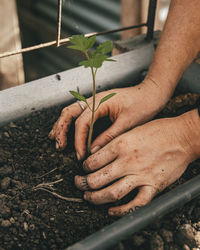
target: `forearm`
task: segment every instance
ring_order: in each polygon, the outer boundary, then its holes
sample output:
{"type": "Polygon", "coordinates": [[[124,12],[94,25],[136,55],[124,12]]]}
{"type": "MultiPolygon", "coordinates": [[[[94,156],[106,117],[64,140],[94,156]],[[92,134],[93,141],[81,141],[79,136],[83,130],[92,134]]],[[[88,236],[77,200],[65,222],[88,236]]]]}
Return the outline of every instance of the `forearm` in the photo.
{"type": "Polygon", "coordinates": [[[171,3],[167,20],[158,46],[156,50],[154,58],[152,64],[148,73],[146,79],[150,79],[160,88],[162,93],[165,97],[167,101],[172,94],[181,76],[199,52],[200,48],[200,0],[172,0],[171,3]]]}

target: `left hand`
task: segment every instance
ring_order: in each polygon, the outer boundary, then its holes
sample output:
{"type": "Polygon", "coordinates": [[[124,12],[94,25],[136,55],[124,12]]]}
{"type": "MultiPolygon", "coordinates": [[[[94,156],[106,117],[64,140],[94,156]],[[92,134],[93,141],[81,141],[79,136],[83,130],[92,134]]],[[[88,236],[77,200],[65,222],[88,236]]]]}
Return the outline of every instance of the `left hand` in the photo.
{"type": "MultiPolygon", "coordinates": [[[[95,113],[94,119],[95,121],[100,118],[108,116],[112,122],[112,125],[102,133],[92,142],[91,149],[93,153],[108,143],[113,139],[128,130],[151,119],[161,110],[167,101],[169,96],[165,94],[160,86],[155,81],[150,78],[146,78],[143,82],[138,85],[132,87],[113,89],[96,94],[96,104],[98,104],[102,98],[109,94],[116,93],[116,95],[101,104],[95,113]]],[[[56,141],[56,148],[61,150],[65,148],[67,144],[67,134],[72,120],[76,120],[75,125],[75,147],[78,160],[84,160],[87,150],[86,143],[88,135],[88,132],[91,121],[91,111],[84,102],[82,106],[86,106],[84,111],[77,102],[63,109],[61,115],[54,125],[49,135],[50,138],[56,141]]],[[[92,96],[86,100],[91,108],[92,106],[92,96]]]]}
{"type": "Polygon", "coordinates": [[[101,204],[114,202],[122,198],[134,189],[138,187],[138,193],[136,197],[127,204],[109,208],[109,215],[121,216],[130,211],[134,210],[138,207],[146,205],[158,193],[177,180],[184,172],[190,162],[197,158],[192,143],[195,139],[191,131],[195,128],[191,126],[193,120],[192,116],[198,113],[194,110],[178,117],[154,120],[146,124],[135,128],[116,138],[97,152],[84,161],[83,166],[84,170],[91,173],[86,176],[75,176],[75,182],[76,186],[85,192],[84,199],[95,204],[101,204]]]}

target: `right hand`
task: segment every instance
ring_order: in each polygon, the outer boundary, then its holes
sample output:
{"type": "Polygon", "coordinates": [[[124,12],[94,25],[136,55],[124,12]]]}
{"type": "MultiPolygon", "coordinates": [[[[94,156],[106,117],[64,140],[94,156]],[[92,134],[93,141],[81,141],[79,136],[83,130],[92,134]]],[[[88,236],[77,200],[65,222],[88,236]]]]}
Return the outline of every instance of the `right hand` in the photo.
{"type": "MultiPolygon", "coordinates": [[[[100,118],[108,116],[113,123],[110,127],[97,137],[93,142],[91,146],[91,153],[95,153],[97,151],[116,137],[126,131],[151,119],[167,102],[167,98],[163,95],[162,95],[160,87],[152,81],[148,79],[143,81],[142,83],[136,86],[132,87],[117,89],[101,92],[96,95],[96,106],[102,98],[110,93],[116,93],[116,95],[101,104],[97,111],[95,113],[95,121],[100,118]]],[[[49,135],[50,138],[56,140],[56,149],[64,149],[67,144],[67,135],[72,119],[76,119],[75,126],[75,148],[77,153],[77,157],[79,160],[84,158],[86,153],[86,142],[91,119],[91,112],[84,102],[83,105],[87,108],[83,111],[77,102],[63,109],[61,115],[54,125],[49,135]]],[[[90,106],[92,105],[92,97],[87,99],[90,106]]]]}

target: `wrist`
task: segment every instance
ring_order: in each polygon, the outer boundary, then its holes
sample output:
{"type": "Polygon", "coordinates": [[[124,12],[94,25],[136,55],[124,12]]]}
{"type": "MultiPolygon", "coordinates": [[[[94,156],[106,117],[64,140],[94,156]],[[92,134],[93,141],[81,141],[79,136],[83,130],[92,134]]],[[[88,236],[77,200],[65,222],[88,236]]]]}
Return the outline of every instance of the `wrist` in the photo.
{"type": "Polygon", "coordinates": [[[195,160],[200,157],[200,117],[197,109],[194,109],[180,116],[180,119],[182,119],[184,127],[183,132],[184,130],[184,136],[185,142],[184,142],[186,146],[188,151],[190,152],[192,159],[192,161],[195,160]]]}
{"type": "Polygon", "coordinates": [[[141,85],[145,90],[146,95],[145,98],[146,98],[145,101],[147,101],[150,106],[155,110],[155,114],[156,114],[162,110],[166,105],[170,98],[172,94],[173,93],[168,94],[166,93],[168,92],[164,91],[160,84],[152,78],[150,77],[146,77],[141,84],[141,85]]]}
{"type": "Polygon", "coordinates": [[[150,73],[152,72],[149,72],[146,77],[145,80],[149,82],[152,82],[152,84],[156,85],[157,89],[159,89],[160,93],[160,95],[162,95],[165,102],[167,103],[172,96],[176,87],[176,82],[172,82],[168,79],[163,78],[165,77],[160,77],[159,75],[153,76],[155,75],[150,73]]]}

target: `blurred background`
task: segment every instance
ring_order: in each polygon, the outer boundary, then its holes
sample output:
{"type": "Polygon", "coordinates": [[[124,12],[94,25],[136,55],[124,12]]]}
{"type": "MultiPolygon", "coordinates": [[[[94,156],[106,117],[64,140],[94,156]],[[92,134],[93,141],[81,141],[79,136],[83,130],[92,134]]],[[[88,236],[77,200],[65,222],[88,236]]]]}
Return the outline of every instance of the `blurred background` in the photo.
{"type": "MultiPolygon", "coordinates": [[[[149,0],[63,0],[62,19],[62,29],[61,38],[67,37],[75,34],[97,32],[114,29],[146,22],[148,9],[149,0]]],[[[57,14],[58,0],[1,0],[1,2],[10,2],[8,7],[10,11],[10,3],[13,2],[12,13],[16,12],[15,28],[19,26],[19,33],[15,32],[15,37],[20,37],[15,44],[18,49],[21,45],[22,48],[42,43],[56,39],[57,27],[57,14]]],[[[25,76],[24,80],[22,71],[20,80],[18,78],[18,84],[36,79],[69,69],[77,66],[80,56],[72,54],[71,50],[66,49],[66,46],[56,47],[51,47],[30,52],[23,54],[23,63],[25,76]]],[[[124,39],[146,32],[146,27],[143,28],[110,34],[105,36],[97,36],[97,44],[109,39],[113,41],[124,39]]],[[[170,0],[158,0],[157,12],[156,17],[155,30],[162,30],[167,15],[170,0]]],[[[23,70],[22,63],[21,64],[19,55],[15,66],[23,70]]],[[[0,25],[2,25],[2,20],[6,14],[10,20],[9,14],[4,11],[0,18],[0,25]]],[[[0,46],[0,52],[4,52],[13,49],[6,47],[0,46]]],[[[14,60],[17,56],[12,56],[9,60],[14,60]]],[[[4,58],[0,60],[0,71],[1,69],[1,63],[4,58]]],[[[12,27],[9,31],[12,32],[12,27]]],[[[7,21],[4,25],[7,25],[7,21]]]]}

